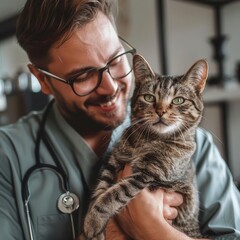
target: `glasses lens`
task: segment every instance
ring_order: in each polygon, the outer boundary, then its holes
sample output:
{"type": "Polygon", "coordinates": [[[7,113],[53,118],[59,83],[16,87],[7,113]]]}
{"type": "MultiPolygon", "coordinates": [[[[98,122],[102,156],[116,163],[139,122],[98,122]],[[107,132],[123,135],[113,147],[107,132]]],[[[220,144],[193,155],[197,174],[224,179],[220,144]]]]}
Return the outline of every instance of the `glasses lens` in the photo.
{"type": "MultiPolygon", "coordinates": [[[[102,70],[95,69],[91,69],[87,71],[78,75],[74,80],[72,84],[75,93],[81,96],[87,95],[95,89],[101,81],[100,77],[101,78],[102,72],[99,72],[102,70]],[[101,74],[99,77],[99,73],[101,73],[101,74]]],[[[132,71],[132,67],[133,55],[131,52],[125,52],[113,58],[112,60],[108,62],[107,67],[105,70],[108,69],[108,71],[112,78],[117,80],[126,76],[132,71]]]]}
{"type": "Polygon", "coordinates": [[[133,55],[131,52],[127,52],[129,53],[125,53],[121,54],[110,61],[108,67],[109,65],[109,72],[112,78],[114,79],[118,79],[122,78],[126,76],[130,73],[132,69],[133,55]]]}
{"type": "Polygon", "coordinates": [[[90,93],[98,84],[98,70],[94,69],[91,69],[79,75],[74,80],[72,85],[74,90],[76,94],[81,95],[86,95],[90,93]]]}

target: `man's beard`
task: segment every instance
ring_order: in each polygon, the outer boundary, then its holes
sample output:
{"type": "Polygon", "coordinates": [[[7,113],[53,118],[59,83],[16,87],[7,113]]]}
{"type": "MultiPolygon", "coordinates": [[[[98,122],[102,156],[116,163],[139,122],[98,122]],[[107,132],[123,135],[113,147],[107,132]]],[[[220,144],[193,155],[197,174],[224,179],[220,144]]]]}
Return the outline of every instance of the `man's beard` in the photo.
{"type": "MultiPolygon", "coordinates": [[[[127,105],[131,97],[131,92],[127,93],[122,101],[122,106],[125,106],[121,109],[115,109],[115,111],[102,113],[101,114],[92,112],[85,111],[79,108],[77,104],[72,105],[72,107],[64,106],[64,100],[62,103],[62,110],[63,108],[65,118],[69,124],[77,130],[81,134],[82,131],[98,131],[105,130],[110,131],[108,130],[113,130],[124,122],[127,114],[127,105]]],[[[107,102],[111,100],[108,96],[103,97],[102,95],[101,97],[97,97],[87,100],[86,105],[90,106],[96,104],[96,105],[107,102]]],[[[120,85],[118,91],[117,89],[116,95],[120,91],[125,91],[125,85],[120,85]]]]}
{"type": "Polygon", "coordinates": [[[80,109],[76,106],[75,105],[75,110],[69,110],[69,108],[65,108],[65,112],[64,116],[67,121],[74,129],[80,133],[84,130],[84,131],[88,130],[93,131],[100,131],[104,130],[107,131],[111,131],[122,124],[124,121],[126,117],[127,113],[127,109],[126,102],[123,103],[125,106],[123,111],[117,118],[116,116],[117,112],[106,112],[104,117],[103,120],[98,118],[98,115],[95,116],[88,113],[80,109]]]}

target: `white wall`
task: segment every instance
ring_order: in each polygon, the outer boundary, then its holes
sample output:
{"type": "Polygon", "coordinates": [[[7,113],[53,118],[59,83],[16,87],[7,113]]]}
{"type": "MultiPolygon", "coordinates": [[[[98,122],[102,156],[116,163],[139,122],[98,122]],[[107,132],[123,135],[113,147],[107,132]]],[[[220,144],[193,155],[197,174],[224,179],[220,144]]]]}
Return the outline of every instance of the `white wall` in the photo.
{"type": "Polygon", "coordinates": [[[5,77],[5,76],[13,78],[14,76],[18,70],[22,69],[23,70],[27,70],[27,63],[29,62],[26,54],[19,46],[15,37],[12,37],[4,41],[0,42],[0,77],[5,77]]]}
{"type": "Polygon", "coordinates": [[[119,0],[119,13],[118,18],[119,22],[118,24],[119,30],[119,34],[124,37],[128,41],[138,50],[138,53],[143,55],[149,62],[155,71],[160,71],[158,33],[157,29],[156,10],[156,4],[155,0],[119,0]],[[126,19],[122,23],[119,21],[126,19]]]}
{"type": "Polygon", "coordinates": [[[225,33],[228,37],[228,39],[226,43],[226,50],[225,48],[226,54],[226,62],[225,60],[226,68],[226,73],[231,76],[234,75],[236,62],[240,60],[240,49],[239,45],[240,41],[240,29],[239,25],[240,21],[240,2],[238,1],[237,1],[224,7],[223,12],[222,10],[223,22],[222,20],[224,34],[225,33]]]}
{"type": "Polygon", "coordinates": [[[206,58],[211,66],[210,70],[210,74],[216,71],[214,64],[211,58],[212,54],[212,50],[208,40],[213,34],[214,30],[214,26],[212,23],[212,16],[213,12],[212,9],[208,8],[204,5],[195,4],[183,1],[168,0],[165,1],[166,11],[166,32],[168,57],[169,71],[171,73],[177,72],[178,73],[182,73],[184,69],[186,69],[191,66],[192,63],[201,58],[206,58]]]}

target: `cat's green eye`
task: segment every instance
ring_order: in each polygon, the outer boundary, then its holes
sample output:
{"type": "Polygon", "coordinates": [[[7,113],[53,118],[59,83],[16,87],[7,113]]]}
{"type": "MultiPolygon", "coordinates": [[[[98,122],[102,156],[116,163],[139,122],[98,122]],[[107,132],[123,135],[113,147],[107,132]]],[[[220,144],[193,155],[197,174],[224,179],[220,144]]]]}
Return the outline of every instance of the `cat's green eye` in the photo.
{"type": "Polygon", "coordinates": [[[185,99],[182,97],[176,97],[176,98],[172,100],[172,103],[176,105],[180,105],[180,104],[184,103],[185,99]]]}
{"type": "Polygon", "coordinates": [[[152,103],[156,102],[155,101],[155,96],[154,96],[150,94],[145,94],[144,97],[145,101],[152,103]]]}

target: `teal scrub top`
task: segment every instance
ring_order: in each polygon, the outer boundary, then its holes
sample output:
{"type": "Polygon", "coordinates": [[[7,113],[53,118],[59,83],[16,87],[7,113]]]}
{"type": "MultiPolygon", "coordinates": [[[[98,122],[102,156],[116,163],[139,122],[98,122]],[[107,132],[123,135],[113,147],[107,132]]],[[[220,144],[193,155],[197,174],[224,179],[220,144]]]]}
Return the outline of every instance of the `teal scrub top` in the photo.
{"type": "MultiPolygon", "coordinates": [[[[0,239],[7,240],[30,240],[27,220],[22,195],[22,181],[27,170],[36,164],[35,149],[36,137],[44,110],[39,112],[33,112],[19,120],[17,123],[0,128],[0,239]]],[[[216,239],[240,239],[240,194],[233,182],[231,174],[225,163],[214,144],[211,135],[202,129],[198,129],[196,134],[197,148],[193,158],[196,169],[197,181],[200,200],[200,222],[202,231],[206,234],[220,236],[216,239]]],[[[75,193],[79,198],[80,204],[79,208],[73,215],[77,237],[81,233],[84,214],[86,214],[89,191],[94,184],[102,161],[97,156],[84,140],[62,117],[54,104],[48,115],[45,127],[45,131],[49,142],[68,178],[69,191],[75,193]],[[84,179],[88,187],[84,187],[82,179],[84,179]]],[[[36,171],[30,176],[27,186],[30,194],[29,206],[34,239],[43,240],[73,240],[70,216],[59,211],[57,207],[58,198],[64,191],[58,174],[48,170],[36,171]]],[[[44,163],[55,165],[54,161],[44,142],[40,143],[40,161],[44,163]]],[[[124,123],[114,131],[106,155],[106,157],[129,122],[127,118],[124,123]]]]}

